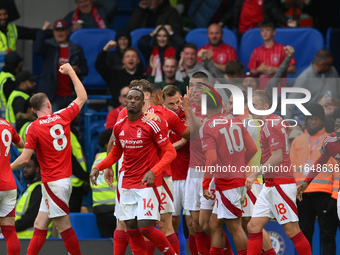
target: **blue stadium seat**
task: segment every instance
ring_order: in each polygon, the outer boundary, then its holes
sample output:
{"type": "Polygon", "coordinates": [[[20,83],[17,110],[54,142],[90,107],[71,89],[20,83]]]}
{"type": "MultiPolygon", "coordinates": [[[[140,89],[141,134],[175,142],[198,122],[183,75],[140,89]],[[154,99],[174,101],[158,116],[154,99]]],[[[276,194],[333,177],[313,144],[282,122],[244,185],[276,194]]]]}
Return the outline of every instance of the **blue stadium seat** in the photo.
{"type": "Polygon", "coordinates": [[[109,29],[82,29],[78,30],[71,34],[70,39],[73,42],[81,46],[84,52],[87,62],[89,69],[88,75],[84,78],[83,83],[86,89],[93,90],[106,90],[106,84],[100,75],[96,70],[94,65],[98,54],[109,40],[115,40],[116,31],[109,29]]]}
{"type": "MultiPolygon", "coordinates": [[[[310,65],[313,60],[315,53],[319,50],[324,48],[324,40],[322,34],[318,30],[311,28],[276,28],[276,34],[274,38],[278,43],[285,45],[290,45],[294,47],[295,51],[294,57],[296,61],[296,73],[292,75],[288,75],[288,78],[293,78],[297,77],[300,73],[310,65]]],[[[249,70],[247,67],[252,51],[263,44],[263,41],[261,37],[259,28],[255,28],[249,30],[245,32],[241,40],[240,48],[239,53],[239,58],[245,67],[247,72],[249,70]]]]}
{"type": "MultiPolygon", "coordinates": [[[[138,42],[143,35],[149,34],[154,31],[155,28],[139,28],[134,30],[130,32],[132,43],[131,41],[131,46],[136,49],[138,50],[141,60],[143,64],[144,67],[146,62],[146,61],[143,56],[143,55],[138,47],[138,42]]],[[[149,61],[148,59],[147,61],[149,61]]]]}
{"type": "MultiPolygon", "coordinates": [[[[205,45],[208,44],[207,29],[208,28],[199,28],[191,30],[185,37],[186,42],[188,42],[196,44],[198,48],[200,48],[205,45]]],[[[227,44],[233,47],[237,52],[238,46],[238,44],[236,35],[230,30],[226,28],[223,28],[223,36],[222,40],[227,44]]]]}
{"type": "Polygon", "coordinates": [[[340,29],[338,28],[330,28],[327,30],[326,39],[326,45],[328,50],[331,51],[334,57],[333,60],[333,64],[339,74],[340,72],[340,47],[339,49],[340,41],[340,29]]]}
{"type": "Polygon", "coordinates": [[[90,238],[92,239],[97,238],[101,238],[100,235],[99,230],[96,223],[96,218],[94,214],[92,213],[69,213],[71,224],[76,234],[79,239],[86,238],[90,238]]]}

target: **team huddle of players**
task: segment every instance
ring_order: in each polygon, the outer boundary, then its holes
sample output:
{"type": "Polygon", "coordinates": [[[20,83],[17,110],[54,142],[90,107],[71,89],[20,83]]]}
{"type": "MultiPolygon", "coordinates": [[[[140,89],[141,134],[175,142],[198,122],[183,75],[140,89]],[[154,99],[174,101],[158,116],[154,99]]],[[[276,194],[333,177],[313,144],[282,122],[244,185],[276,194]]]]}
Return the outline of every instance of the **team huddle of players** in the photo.
{"type": "MultiPolygon", "coordinates": [[[[112,148],[108,157],[95,167],[91,174],[91,180],[95,184],[99,171],[106,169],[104,175],[107,182],[112,183],[112,170],[108,168],[124,154],[123,164],[119,174],[119,184],[117,194],[116,213],[119,223],[114,236],[114,254],[124,254],[128,242],[134,254],[151,254],[156,247],[164,254],[179,254],[179,244],[175,234],[177,227],[177,217],[182,207],[185,209],[189,231],[189,248],[193,254],[233,254],[228,240],[222,228],[225,223],[232,237],[238,254],[276,254],[269,237],[263,227],[274,217],[283,227],[286,234],[293,242],[298,254],[312,254],[310,244],[299,228],[296,202],[297,190],[289,155],[287,125],[282,125],[282,118],[276,114],[252,116],[265,122],[262,127],[255,127],[245,124],[252,118],[247,109],[242,117],[224,113],[215,93],[206,99],[207,109],[206,116],[201,113],[201,95],[210,88],[207,75],[199,71],[190,77],[189,88],[180,105],[180,95],[174,86],[169,86],[163,89],[164,103],[172,112],[160,106],[150,105],[151,86],[144,80],[132,81],[127,98],[126,110],[121,112],[111,138],[112,148]],[[206,170],[215,165],[223,166],[232,165],[239,169],[243,166],[258,165],[258,170],[247,175],[244,171],[221,172],[197,171],[204,166],[206,170]],[[264,174],[264,185],[256,180],[260,174],[264,174]],[[283,172],[269,170],[274,168],[291,170],[283,172]],[[188,145],[184,138],[188,139],[190,133],[190,155],[188,145]],[[220,119],[236,121],[225,121],[221,124],[216,125],[220,119]],[[153,228],[156,220],[160,230],[153,228]],[[187,172],[185,161],[190,165],[187,172]],[[143,112],[153,113],[144,116],[143,112]],[[187,127],[183,125],[185,119],[187,127]],[[172,224],[171,213],[174,219],[172,224]]],[[[340,117],[335,120],[335,131],[323,146],[323,156],[315,164],[325,162],[339,151],[340,117]]],[[[255,91],[252,96],[254,108],[258,110],[268,110],[271,105],[271,97],[265,91],[255,91]]],[[[300,196],[317,173],[312,171],[298,192],[300,196]]]]}
{"type": "MultiPolygon", "coordinates": [[[[299,229],[296,202],[316,175],[317,171],[310,171],[305,181],[297,190],[293,172],[267,171],[275,167],[290,166],[288,138],[286,125],[281,125],[283,119],[276,114],[252,116],[265,122],[262,128],[246,125],[252,117],[247,109],[241,117],[225,113],[217,94],[211,91],[207,75],[200,71],[192,75],[186,95],[182,99],[177,87],[170,85],[163,89],[164,107],[151,104],[151,95],[155,88],[145,80],[132,80],[126,99],[126,107],[121,111],[109,142],[107,157],[93,168],[90,176],[92,184],[96,185],[99,170],[104,170],[104,179],[112,186],[114,176],[111,166],[123,156],[123,162],[119,172],[115,212],[118,222],[114,235],[114,254],[124,254],[128,243],[134,254],[153,254],[156,246],[163,254],[180,254],[177,233],[182,207],[185,211],[189,232],[189,247],[192,254],[233,254],[229,241],[222,228],[225,223],[239,254],[276,254],[264,227],[271,218],[275,218],[295,245],[298,254],[312,254],[310,244],[299,229]],[[213,172],[196,170],[231,165],[239,169],[245,166],[259,166],[257,171],[248,174],[243,171],[213,172]],[[206,99],[206,114],[201,113],[202,93],[211,94],[206,99]],[[263,173],[264,184],[257,180],[263,173]],[[217,120],[224,120],[221,125],[217,120]]],[[[39,253],[45,241],[49,223],[53,220],[64,241],[67,251],[73,255],[81,254],[78,241],[69,221],[68,203],[72,189],[70,179],[71,173],[70,150],[70,124],[87,99],[86,92],[69,63],[60,68],[61,72],[70,76],[74,84],[77,97],[67,108],[52,114],[52,108],[47,96],[42,93],[33,96],[30,102],[38,117],[28,129],[25,147],[21,155],[9,166],[9,149],[11,142],[23,148],[23,142],[6,120],[0,122],[2,140],[0,150],[3,164],[1,182],[7,178],[7,185],[0,186],[0,222],[2,231],[7,243],[8,255],[18,255],[21,248],[14,229],[14,213],[16,194],[15,182],[11,171],[26,165],[35,149],[41,167],[42,183],[42,202],[34,226],[34,234],[27,251],[31,255],[39,253]]],[[[335,132],[325,139],[321,150],[322,154],[315,164],[324,164],[331,157],[336,159],[340,150],[340,115],[335,117],[335,132]]],[[[265,91],[255,91],[252,96],[254,108],[258,110],[268,110],[271,105],[271,98],[265,91]]]]}

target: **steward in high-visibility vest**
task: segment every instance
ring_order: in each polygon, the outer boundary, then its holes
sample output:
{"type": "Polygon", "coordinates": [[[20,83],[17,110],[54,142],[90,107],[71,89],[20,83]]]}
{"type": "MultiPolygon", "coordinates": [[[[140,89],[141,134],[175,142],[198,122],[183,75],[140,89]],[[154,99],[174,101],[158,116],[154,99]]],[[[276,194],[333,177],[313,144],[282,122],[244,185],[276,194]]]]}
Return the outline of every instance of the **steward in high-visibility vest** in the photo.
{"type": "Polygon", "coordinates": [[[21,69],[22,63],[22,59],[19,54],[15,51],[13,51],[8,53],[5,57],[5,64],[0,74],[0,108],[1,118],[5,118],[5,111],[8,99],[12,91],[14,90],[15,86],[15,76],[21,69]]]}
{"type": "Polygon", "coordinates": [[[83,196],[87,194],[86,188],[89,182],[89,175],[87,171],[87,168],[82,148],[75,134],[71,130],[70,134],[71,136],[70,141],[71,139],[72,161],[72,174],[71,178],[72,184],[72,192],[69,204],[70,212],[80,212],[82,204],[83,196]]]}
{"type": "MultiPolygon", "coordinates": [[[[105,182],[104,177],[104,171],[101,171],[98,177],[97,182],[97,186],[92,186],[93,212],[96,216],[97,225],[102,238],[113,238],[113,233],[116,227],[116,219],[114,215],[115,207],[116,196],[117,178],[116,172],[117,164],[114,164],[112,167],[114,175],[113,188],[112,188],[105,182]]],[[[95,158],[92,168],[101,162],[107,155],[107,145],[109,141],[110,137],[112,133],[112,129],[107,129],[101,133],[98,138],[98,144],[105,152],[98,153],[95,158]]]]}
{"type": "MultiPolygon", "coordinates": [[[[16,118],[18,113],[27,114],[27,110],[29,105],[27,102],[34,91],[36,84],[34,80],[38,77],[32,75],[32,73],[28,71],[22,71],[16,75],[16,89],[12,91],[8,99],[6,109],[6,120],[16,129],[16,118]]],[[[33,114],[28,114],[33,116],[33,114]]]]}
{"type": "MultiPolygon", "coordinates": [[[[15,222],[15,227],[17,232],[18,238],[27,239],[32,238],[34,231],[34,222],[39,210],[42,196],[41,192],[41,188],[40,169],[35,154],[33,154],[31,159],[25,167],[24,170],[24,178],[28,181],[28,185],[26,189],[25,189],[17,203],[15,210],[16,211],[15,222]]],[[[51,234],[51,228],[52,224],[50,224],[47,235],[47,239],[51,234]]]]}
{"type": "MultiPolygon", "coordinates": [[[[325,254],[336,254],[336,247],[335,238],[337,231],[337,198],[339,186],[339,181],[334,170],[337,163],[335,159],[331,158],[326,164],[322,166],[322,169],[318,175],[309,185],[302,196],[302,201],[296,200],[299,218],[299,223],[301,230],[311,244],[312,243],[315,220],[317,216],[320,229],[320,239],[325,254]]],[[[294,139],[291,146],[290,155],[293,171],[295,171],[295,177],[298,187],[302,184],[311,168],[322,153],[319,151],[329,134],[324,130],[325,116],[324,108],[318,104],[312,104],[306,108],[313,115],[305,117],[306,129],[304,133],[294,139]]]]}

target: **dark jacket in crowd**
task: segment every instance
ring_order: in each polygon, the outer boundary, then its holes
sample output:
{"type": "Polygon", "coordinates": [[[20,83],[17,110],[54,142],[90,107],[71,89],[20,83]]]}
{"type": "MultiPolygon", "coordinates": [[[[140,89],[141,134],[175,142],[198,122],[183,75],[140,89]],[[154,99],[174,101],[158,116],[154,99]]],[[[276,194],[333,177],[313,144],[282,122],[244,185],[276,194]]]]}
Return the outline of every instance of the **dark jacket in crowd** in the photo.
{"type": "Polygon", "coordinates": [[[174,31],[180,34],[184,33],[183,32],[183,27],[181,19],[176,9],[170,6],[169,1],[165,1],[154,10],[147,9],[143,9],[139,7],[137,7],[131,16],[127,27],[129,31],[134,30],[138,28],[157,27],[159,25],[170,25],[174,31]]]}

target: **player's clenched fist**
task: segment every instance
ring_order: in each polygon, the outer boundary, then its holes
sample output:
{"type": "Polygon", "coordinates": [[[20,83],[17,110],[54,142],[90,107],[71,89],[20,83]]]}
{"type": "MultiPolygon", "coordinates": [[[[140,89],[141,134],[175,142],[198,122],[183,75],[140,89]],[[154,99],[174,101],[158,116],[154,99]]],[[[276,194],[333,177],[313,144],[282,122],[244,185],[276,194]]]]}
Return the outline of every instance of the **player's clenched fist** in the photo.
{"type": "Polygon", "coordinates": [[[61,67],[60,65],[59,72],[66,75],[72,74],[70,73],[74,72],[74,70],[70,64],[69,63],[65,63],[67,64],[63,64],[61,67]]]}

